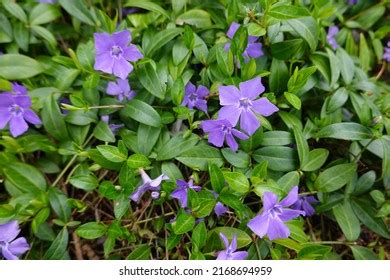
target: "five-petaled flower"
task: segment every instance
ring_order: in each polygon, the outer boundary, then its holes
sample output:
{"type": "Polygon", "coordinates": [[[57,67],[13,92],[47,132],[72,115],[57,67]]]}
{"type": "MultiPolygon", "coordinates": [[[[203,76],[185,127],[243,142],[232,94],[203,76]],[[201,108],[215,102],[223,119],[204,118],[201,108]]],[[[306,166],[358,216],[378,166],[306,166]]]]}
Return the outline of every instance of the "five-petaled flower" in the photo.
{"type": "Polygon", "coordinates": [[[227,144],[233,151],[237,151],[238,147],[238,143],[236,141],[234,137],[244,140],[248,139],[247,135],[233,128],[232,124],[228,120],[224,119],[217,120],[209,120],[203,121],[200,125],[204,132],[209,134],[208,138],[208,142],[212,144],[217,147],[222,147],[225,140],[227,144]]]}
{"type": "MultiPolygon", "coordinates": [[[[262,44],[258,42],[259,37],[257,36],[248,36],[248,43],[246,48],[242,54],[244,58],[245,63],[249,62],[250,57],[251,58],[257,58],[263,56],[264,54],[262,50],[262,44]]],[[[236,33],[240,26],[240,24],[233,22],[230,26],[228,31],[227,34],[228,38],[233,39],[235,33],[236,33]]],[[[231,45],[231,43],[230,42],[225,44],[224,48],[226,51],[230,49],[231,45]]]]}
{"type": "Polygon", "coordinates": [[[15,82],[13,83],[12,84],[12,90],[9,92],[4,92],[7,93],[15,95],[27,95],[27,88],[22,85],[15,82]]]}
{"type": "Polygon", "coordinates": [[[127,79],[122,79],[118,78],[115,82],[109,82],[107,88],[107,94],[114,96],[116,96],[119,101],[121,102],[124,100],[130,100],[134,98],[136,94],[133,90],[131,90],[129,83],[127,79]]]}
{"type": "Polygon", "coordinates": [[[138,171],[140,172],[143,183],[131,194],[129,198],[134,201],[139,202],[141,198],[144,194],[145,192],[150,191],[153,193],[151,194],[153,199],[157,199],[159,196],[160,186],[163,180],[167,180],[170,178],[164,174],[162,174],[156,178],[155,179],[151,179],[142,168],[138,171]]]}
{"type": "Polygon", "coordinates": [[[290,231],[288,227],[283,223],[293,219],[301,215],[305,215],[304,211],[287,208],[295,203],[298,199],[298,188],[299,187],[295,186],[282,201],[278,202],[278,196],[271,192],[265,192],[262,197],[263,205],[263,209],[262,213],[258,215],[254,218],[248,222],[247,226],[256,234],[261,238],[268,234],[269,239],[272,240],[280,238],[286,238],[290,235],[290,231]]]}
{"type": "Polygon", "coordinates": [[[31,99],[28,95],[20,94],[16,95],[9,93],[5,93],[0,95],[0,129],[4,129],[9,122],[9,129],[12,136],[16,137],[24,133],[28,130],[28,126],[27,122],[32,124],[37,125],[41,124],[41,121],[37,115],[30,108],[32,104],[31,99]]]}
{"type": "Polygon", "coordinates": [[[218,253],[217,260],[244,260],[248,257],[248,252],[244,251],[237,251],[237,236],[235,235],[233,236],[231,244],[229,244],[229,242],[226,236],[222,233],[219,234],[219,235],[224,244],[225,250],[219,251],[218,253]]]}
{"type": "Polygon", "coordinates": [[[190,82],[186,85],[185,89],[185,93],[184,98],[182,104],[184,106],[186,106],[191,109],[196,108],[206,113],[207,113],[207,102],[205,98],[209,93],[209,91],[205,86],[201,85],[197,87],[190,82]]]}
{"type": "Polygon", "coordinates": [[[261,78],[257,77],[256,78],[240,83],[238,88],[232,85],[226,86],[220,86],[219,89],[220,104],[223,106],[219,112],[218,117],[220,119],[226,119],[234,126],[236,126],[240,118],[240,129],[251,135],[260,127],[260,123],[256,116],[258,114],[265,116],[269,116],[278,111],[278,108],[265,97],[257,99],[261,93],[263,93],[265,89],[261,82],[261,78]]]}
{"type": "Polygon", "coordinates": [[[202,187],[194,185],[193,179],[191,179],[187,182],[186,182],[183,180],[177,179],[179,180],[176,180],[177,187],[171,194],[172,197],[178,199],[179,203],[182,208],[186,208],[187,206],[188,195],[188,191],[190,188],[194,190],[195,191],[200,191],[202,187]]]}
{"type": "Polygon", "coordinates": [[[318,203],[318,200],[313,196],[299,196],[297,201],[291,206],[291,208],[297,210],[301,210],[305,212],[305,216],[311,216],[315,214],[315,210],[312,205],[318,203]]]}
{"type": "Polygon", "coordinates": [[[339,28],[336,26],[332,26],[330,27],[329,27],[327,35],[327,41],[328,43],[334,50],[338,48],[339,46],[337,42],[335,37],[339,32],[339,28]]]}
{"type": "Polygon", "coordinates": [[[106,73],[112,74],[124,80],[133,70],[133,66],[129,62],[134,62],[144,57],[142,54],[134,44],[129,44],[131,41],[131,32],[125,29],[124,31],[116,32],[112,34],[104,33],[94,33],[96,56],[94,69],[102,71],[106,73]]]}
{"type": "Polygon", "coordinates": [[[23,237],[16,238],[20,232],[20,229],[17,221],[11,221],[7,223],[0,225],[0,253],[5,259],[10,260],[17,260],[23,254],[30,249],[30,247],[26,239],[23,237]]]}

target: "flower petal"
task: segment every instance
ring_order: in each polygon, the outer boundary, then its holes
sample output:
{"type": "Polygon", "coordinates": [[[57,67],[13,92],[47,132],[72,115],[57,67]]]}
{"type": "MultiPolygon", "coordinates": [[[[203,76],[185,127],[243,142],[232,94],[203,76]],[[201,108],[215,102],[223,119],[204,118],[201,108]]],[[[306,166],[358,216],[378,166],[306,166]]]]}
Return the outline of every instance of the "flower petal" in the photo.
{"type": "Polygon", "coordinates": [[[231,85],[229,86],[219,86],[219,93],[220,105],[224,106],[227,105],[239,105],[240,93],[237,87],[231,85]]]}
{"type": "Polygon", "coordinates": [[[114,59],[114,62],[112,70],[114,75],[122,79],[126,79],[130,72],[131,73],[133,69],[133,66],[127,61],[122,57],[118,59],[114,59]]]}
{"type": "Polygon", "coordinates": [[[229,247],[229,242],[226,236],[221,232],[220,231],[219,235],[224,245],[225,249],[228,249],[229,247]]]}
{"type": "Polygon", "coordinates": [[[236,152],[238,148],[238,144],[232,135],[232,134],[228,133],[230,134],[226,134],[226,141],[227,145],[231,148],[232,151],[236,152]]]}
{"type": "Polygon", "coordinates": [[[283,221],[288,221],[296,218],[300,216],[301,215],[305,215],[305,213],[304,211],[296,210],[285,208],[283,210],[282,208],[282,213],[277,216],[283,221]]]}
{"type": "Polygon", "coordinates": [[[228,105],[230,106],[226,106],[222,107],[218,113],[218,119],[221,120],[225,119],[230,122],[230,123],[232,126],[236,126],[240,117],[241,113],[241,109],[234,105],[228,105]]]}
{"type": "Polygon", "coordinates": [[[266,211],[272,208],[276,205],[278,199],[277,195],[271,192],[264,192],[263,197],[262,195],[263,210],[266,211]]]}
{"type": "Polygon", "coordinates": [[[163,180],[167,180],[170,178],[167,175],[163,174],[161,174],[161,175],[151,181],[150,184],[151,187],[155,188],[159,186],[160,186],[160,185],[163,180]]]}
{"type": "Polygon", "coordinates": [[[111,35],[111,37],[115,45],[120,47],[123,48],[127,47],[127,46],[131,41],[131,34],[129,30],[125,30],[117,32],[116,32],[111,35]]]}
{"type": "Polygon", "coordinates": [[[123,50],[123,52],[122,56],[127,60],[133,62],[137,61],[143,58],[144,57],[143,55],[137,47],[136,45],[132,44],[131,44],[123,50]]]}
{"type": "Polygon", "coordinates": [[[217,202],[214,208],[214,212],[217,216],[218,217],[219,217],[224,214],[228,211],[228,208],[221,203],[222,202],[217,202]]]}
{"type": "Polygon", "coordinates": [[[14,100],[17,105],[23,108],[27,108],[31,107],[32,104],[30,96],[26,95],[16,95],[18,96],[14,96],[14,100]]]}
{"type": "Polygon", "coordinates": [[[0,242],[10,242],[15,239],[20,232],[19,226],[17,221],[13,220],[5,224],[0,225],[0,242]]]}
{"type": "Polygon", "coordinates": [[[184,208],[188,207],[187,206],[187,199],[188,189],[184,188],[186,189],[180,188],[178,188],[171,193],[171,197],[178,199],[179,202],[181,207],[184,208]]]}
{"type": "Polygon", "coordinates": [[[257,77],[250,80],[243,82],[240,83],[239,86],[241,94],[241,98],[245,97],[251,100],[252,100],[256,99],[259,95],[265,91],[265,87],[262,85],[260,77],[257,77]]]}
{"type": "Polygon", "coordinates": [[[249,57],[256,58],[260,57],[264,55],[262,48],[262,44],[260,43],[251,43],[247,45],[246,52],[249,57]]]}
{"type": "Polygon", "coordinates": [[[112,74],[114,62],[114,58],[111,56],[109,52],[103,52],[103,53],[96,55],[94,67],[95,70],[99,70],[104,72],[107,73],[112,74]]]}
{"type": "Polygon", "coordinates": [[[0,108],[0,129],[4,129],[7,124],[10,120],[12,116],[8,109],[6,109],[0,108]]]}
{"type": "Polygon", "coordinates": [[[272,240],[282,238],[288,238],[289,234],[290,236],[290,231],[286,225],[278,218],[273,218],[275,219],[270,219],[269,224],[268,230],[267,234],[270,240],[272,240]]]}
{"type": "Polygon", "coordinates": [[[105,52],[109,52],[114,44],[114,43],[111,36],[107,33],[94,33],[94,37],[95,45],[96,55],[98,55],[105,52]]]}
{"type": "Polygon", "coordinates": [[[145,193],[146,192],[151,189],[150,185],[147,183],[145,184],[143,184],[136,189],[136,191],[131,194],[129,198],[135,202],[137,202],[138,203],[141,198],[145,193]]]}
{"type": "Polygon", "coordinates": [[[290,191],[288,194],[279,204],[284,207],[287,207],[295,203],[298,199],[298,186],[294,186],[290,191]]]}
{"type": "Polygon", "coordinates": [[[113,82],[109,82],[107,86],[107,89],[106,90],[108,95],[116,96],[120,95],[120,94],[122,91],[120,87],[119,87],[117,83],[113,82]]]}
{"type": "Polygon", "coordinates": [[[266,98],[264,97],[265,98],[261,98],[252,102],[253,110],[254,108],[255,112],[263,116],[269,116],[278,111],[279,111],[278,107],[276,106],[272,103],[266,98]]]}
{"type": "Polygon", "coordinates": [[[35,125],[39,125],[43,123],[41,121],[37,114],[33,111],[29,109],[26,109],[23,115],[25,120],[30,123],[35,125]]]}
{"type": "Polygon", "coordinates": [[[0,246],[1,252],[4,258],[8,260],[18,260],[18,257],[12,254],[13,253],[9,250],[8,245],[7,243],[6,245],[0,246]]]}
{"type": "Polygon", "coordinates": [[[221,125],[221,121],[217,120],[206,120],[202,122],[200,126],[201,126],[202,130],[207,133],[215,130],[220,130],[222,123],[221,125]]]}
{"type": "Polygon", "coordinates": [[[230,254],[230,258],[228,259],[233,260],[243,260],[247,259],[248,256],[248,252],[244,251],[238,251],[230,254]]]}
{"type": "Polygon", "coordinates": [[[224,133],[220,130],[212,130],[214,131],[209,132],[208,141],[210,143],[217,147],[221,147],[223,146],[224,138],[225,138],[224,133]]]}
{"type": "Polygon", "coordinates": [[[7,108],[11,106],[15,103],[14,99],[14,96],[12,94],[8,93],[2,93],[4,94],[0,94],[0,108],[9,109],[7,108]]]}
{"type": "Polygon", "coordinates": [[[16,137],[24,133],[28,130],[28,125],[21,114],[19,115],[14,116],[10,119],[9,126],[12,137],[16,137]]]}
{"type": "Polygon", "coordinates": [[[240,124],[240,128],[244,131],[249,135],[251,135],[260,127],[260,123],[255,114],[251,111],[247,111],[243,110],[241,113],[240,124]]]}
{"type": "Polygon", "coordinates": [[[20,256],[30,249],[30,247],[27,241],[24,237],[20,237],[9,244],[8,248],[10,252],[14,255],[19,257],[20,256]]]}
{"type": "Polygon", "coordinates": [[[253,232],[261,238],[266,235],[267,232],[269,227],[269,221],[270,219],[268,215],[261,214],[250,220],[247,225],[253,232]]]}
{"type": "Polygon", "coordinates": [[[227,36],[231,39],[233,38],[235,33],[236,33],[240,26],[241,25],[235,22],[231,23],[231,24],[226,34],[227,34],[227,36]]]}
{"type": "Polygon", "coordinates": [[[196,95],[200,98],[205,98],[208,94],[209,96],[209,89],[202,85],[198,86],[198,87],[196,91],[196,95]]]}

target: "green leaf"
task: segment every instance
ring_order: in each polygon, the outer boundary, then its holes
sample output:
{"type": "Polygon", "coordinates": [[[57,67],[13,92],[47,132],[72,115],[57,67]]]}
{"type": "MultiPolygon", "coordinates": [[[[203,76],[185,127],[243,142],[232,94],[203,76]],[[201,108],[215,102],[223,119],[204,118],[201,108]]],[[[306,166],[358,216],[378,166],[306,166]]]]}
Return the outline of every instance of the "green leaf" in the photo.
{"type": "Polygon", "coordinates": [[[358,140],[371,139],[372,135],[371,131],[367,128],[357,123],[350,123],[344,122],[346,123],[338,123],[329,125],[321,129],[316,135],[317,138],[331,138],[347,140],[358,140]]]}
{"type": "Polygon", "coordinates": [[[202,221],[195,227],[192,233],[191,239],[193,248],[197,248],[198,250],[202,249],[205,244],[206,244],[207,236],[207,230],[204,221],[202,221]]]}
{"type": "Polygon", "coordinates": [[[58,260],[69,259],[69,256],[67,250],[69,236],[67,228],[63,228],[53,242],[46,252],[43,257],[43,259],[48,260],[58,260]]]}
{"type": "Polygon", "coordinates": [[[333,213],[339,225],[347,240],[352,241],[356,240],[359,236],[361,231],[359,221],[352,209],[350,202],[346,199],[344,202],[338,205],[333,208],[333,213]]]}
{"type": "Polygon", "coordinates": [[[178,16],[176,20],[176,24],[181,25],[185,23],[191,25],[192,25],[198,28],[203,28],[210,27],[212,24],[210,14],[204,10],[198,9],[191,9],[182,14],[178,16]]]}
{"type": "Polygon", "coordinates": [[[310,171],[314,171],[320,168],[325,162],[329,154],[329,151],[325,149],[321,148],[317,149],[315,149],[309,152],[307,161],[301,166],[301,170],[309,172],[310,171]]]}
{"type": "Polygon", "coordinates": [[[145,88],[153,95],[161,99],[163,99],[165,95],[165,89],[166,87],[157,74],[156,70],[153,66],[151,62],[147,62],[140,65],[138,70],[137,72],[137,76],[139,80],[143,86],[145,88]]]}
{"type": "Polygon", "coordinates": [[[341,70],[339,69],[341,68],[340,64],[341,64],[339,60],[332,50],[331,51],[328,47],[326,50],[327,52],[330,64],[331,76],[330,87],[333,88],[337,82],[340,75],[341,70]]]}
{"type": "Polygon", "coordinates": [[[316,189],[325,192],[332,192],[339,189],[348,183],[352,179],[356,172],[357,167],[355,163],[348,163],[346,164],[341,164],[333,166],[320,173],[316,180],[314,185],[316,189]]]}
{"type": "Polygon", "coordinates": [[[143,244],[139,246],[128,255],[126,259],[129,260],[150,260],[151,249],[150,245],[147,244],[143,244]]]}
{"type": "Polygon", "coordinates": [[[88,8],[84,0],[59,0],[59,3],[68,13],[76,18],[82,22],[83,22],[89,25],[95,25],[93,17],[88,9],[88,8]]]}
{"type": "Polygon", "coordinates": [[[69,134],[62,114],[55,98],[53,94],[52,94],[46,98],[41,112],[42,121],[46,131],[50,134],[56,139],[61,141],[69,139],[69,134]]]}
{"type": "Polygon", "coordinates": [[[167,18],[169,18],[170,17],[168,13],[162,7],[155,3],[151,2],[147,0],[129,0],[123,5],[126,7],[135,7],[151,11],[158,13],[162,15],[167,18]]]}
{"type": "Polygon", "coordinates": [[[287,88],[286,85],[289,78],[289,74],[288,69],[286,64],[283,60],[273,59],[272,62],[270,71],[270,73],[271,71],[269,84],[271,92],[280,93],[284,92],[287,88]]]}
{"type": "Polygon", "coordinates": [[[94,129],[93,133],[94,137],[102,141],[107,142],[115,142],[115,136],[111,130],[109,126],[106,122],[100,121],[96,126],[94,129]]]}
{"type": "Polygon", "coordinates": [[[146,167],[150,165],[150,163],[149,159],[145,156],[141,154],[132,154],[127,160],[127,165],[131,168],[135,169],[142,168],[146,167]]]}
{"type": "Polygon", "coordinates": [[[245,232],[244,231],[237,228],[229,227],[217,227],[210,231],[209,231],[207,243],[205,244],[209,245],[210,242],[212,244],[211,249],[213,250],[217,249],[221,249],[224,247],[222,242],[219,236],[220,233],[222,233],[226,236],[230,243],[234,236],[238,237],[237,238],[237,249],[243,248],[253,242],[250,236],[245,232]]]}
{"type": "Polygon", "coordinates": [[[91,191],[95,189],[98,185],[98,180],[96,177],[96,176],[90,174],[88,175],[82,175],[72,176],[70,180],[69,181],[74,187],[85,190],[86,191],[91,191]]]}
{"type": "Polygon", "coordinates": [[[300,129],[295,126],[294,125],[293,129],[299,157],[300,161],[300,165],[301,167],[305,165],[309,158],[309,147],[307,142],[303,135],[303,134],[300,129]]]}
{"type": "Polygon", "coordinates": [[[47,29],[41,26],[32,26],[31,29],[35,35],[36,35],[47,41],[47,42],[53,46],[57,45],[57,41],[53,34],[47,29]]]}
{"type": "Polygon", "coordinates": [[[280,178],[277,182],[277,184],[286,194],[290,191],[292,187],[300,185],[299,184],[300,177],[298,172],[296,171],[292,171],[288,173],[287,173],[280,178]]]}
{"type": "Polygon", "coordinates": [[[48,198],[51,206],[54,211],[60,219],[64,222],[68,221],[71,214],[71,210],[68,204],[68,199],[66,195],[58,189],[54,187],[50,187],[48,191],[48,198]]]}
{"type": "Polygon", "coordinates": [[[96,239],[102,236],[106,233],[107,229],[106,225],[102,223],[94,222],[90,222],[80,226],[75,230],[76,234],[82,238],[87,239],[96,239]]]}
{"type": "Polygon", "coordinates": [[[162,173],[167,175],[171,181],[176,182],[177,179],[183,179],[183,176],[180,170],[175,163],[168,161],[167,162],[163,162],[161,166],[161,171],[162,173]]]}
{"type": "Polygon", "coordinates": [[[276,130],[272,131],[267,131],[263,133],[263,136],[260,143],[263,146],[280,146],[289,145],[293,143],[294,141],[293,136],[290,132],[286,131],[279,131],[276,130]]]}
{"type": "Polygon", "coordinates": [[[213,163],[209,165],[209,172],[211,184],[215,192],[219,193],[223,188],[225,184],[225,180],[222,172],[219,167],[215,164],[213,164],[213,163]]]}
{"type": "Polygon", "coordinates": [[[216,53],[217,61],[219,68],[226,76],[230,76],[232,75],[234,70],[233,55],[231,51],[232,50],[225,51],[223,47],[218,47],[216,53]]]}
{"type": "Polygon", "coordinates": [[[29,47],[30,35],[29,31],[26,27],[24,23],[20,22],[16,22],[14,26],[14,37],[17,44],[23,51],[27,52],[29,47]]]}
{"type": "Polygon", "coordinates": [[[249,182],[245,175],[239,172],[223,172],[223,175],[226,181],[233,191],[234,191],[240,194],[243,194],[248,192],[250,187],[249,182]]]}
{"type": "Polygon", "coordinates": [[[352,207],[356,215],[361,222],[370,229],[374,232],[385,238],[390,239],[390,233],[388,228],[382,218],[376,217],[376,213],[372,206],[367,203],[364,201],[358,199],[354,199],[350,202],[352,202],[352,207]]]}
{"type": "Polygon", "coordinates": [[[182,134],[175,136],[165,143],[159,150],[157,154],[156,160],[160,161],[167,160],[177,157],[189,150],[193,147],[198,143],[199,139],[196,135],[192,134],[188,138],[184,138],[182,134]]]}
{"type": "Polygon", "coordinates": [[[44,70],[40,63],[33,59],[27,56],[18,54],[5,54],[0,56],[0,76],[6,79],[11,80],[17,80],[30,78],[35,76],[39,74],[44,70]]]}
{"type": "Polygon", "coordinates": [[[361,246],[353,245],[355,246],[350,246],[351,249],[355,260],[379,260],[378,256],[371,250],[365,247],[361,246]]]}
{"type": "Polygon", "coordinates": [[[107,159],[112,162],[122,162],[126,160],[127,159],[127,155],[121,152],[118,147],[107,145],[98,145],[97,148],[100,153],[107,159]]]}
{"type": "Polygon", "coordinates": [[[272,17],[276,19],[283,20],[298,18],[310,16],[310,13],[306,8],[297,6],[289,5],[274,5],[276,6],[272,6],[270,10],[268,11],[267,15],[272,17]]]}
{"type": "Polygon", "coordinates": [[[193,147],[187,151],[183,153],[178,157],[176,159],[182,163],[196,170],[207,170],[209,164],[213,163],[220,167],[223,165],[223,160],[220,152],[218,149],[211,147],[207,145],[202,144],[193,147]]]}
{"type": "Polygon", "coordinates": [[[249,165],[250,160],[250,156],[246,153],[242,151],[234,152],[229,148],[223,148],[221,151],[224,157],[229,163],[238,168],[247,168],[249,165]]]}
{"type": "Polygon", "coordinates": [[[327,254],[331,252],[332,248],[333,247],[328,246],[312,244],[305,244],[302,249],[298,252],[298,259],[305,260],[314,260],[323,259],[323,257],[327,254]]]}
{"type": "Polygon", "coordinates": [[[348,91],[343,87],[341,87],[332,95],[327,105],[327,110],[330,114],[331,113],[342,107],[347,101],[349,96],[348,93],[348,91]]]}
{"type": "Polygon", "coordinates": [[[176,37],[183,32],[183,28],[170,28],[159,32],[154,36],[152,41],[143,48],[147,57],[152,57],[154,53],[176,37]]]}
{"type": "Polygon", "coordinates": [[[146,156],[148,156],[152,150],[157,141],[160,134],[161,129],[162,128],[145,125],[141,123],[138,128],[137,135],[137,145],[141,153],[142,153],[146,156]],[[145,139],[149,139],[146,142],[145,139]]]}
{"type": "Polygon", "coordinates": [[[312,17],[301,17],[303,18],[295,19],[290,19],[286,21],[295,32],[307,42],[313,52],[316,49],[318,41],[318,35],[317,24],[316,20],[312,17]]]}
{"type": "Polygon", "coordinates": [[[140,100],[134,99],[130,101],[129,101],[124,109],[122,109],[122,113],[127,116],[143,124],[155,127],[160,127],[161,125],[161,120],[160,115],[156,112],[154,108],[148,104],[140,100]]]}
{"type": "Polygon", "coordinates": [[[284,95],[286,99],[295,109],[300,110],[301,106],[301,101],[299,97],[294,94],[288,93],[290,92],[285,92],[284,95]]]}
{"type": "Polygon", "coordinates": [[[195,191],[191,190],[189,191],[193,194],[195,194],[192,200],[191,199],[191,204],[193,213],[197,218],[201,218],[209,216],[211,212],[214,208],[216,203],[216,200],[214,196],[210,191],[206,190],[201,190],[200,192],[196,193],[195,191]]]}
{"type": "Polygon", "coordinates": [[[287,60],[293,58],[302,49],[303,45],[303,40],[301,39],[293,39],[284,41],[280,42],[277,42],[271,45],[271,52],[273,57],[280,60],[287,60]]]}
{"type": "Polygon", "coordinates": [[[47,187],[47,184],[45,179],[41,172],[33,166],[24,163],[18,162],[14,162],[11,164],[9,164],[5,167],[3,169],[7,182],[8,181],[22,192],[30,193],[37,193],[40,191],[45,191],[47,187]]]}
{"type": "Polygon", "coordinates": [[[30,13],[29,20],[31,25],[39,25],[48,23],[55,20],[56,19],[61,16],[61,14],[57,6],[55,5],[39,4],[32,9],[30,13]]]}
{"type": "Polygon", "coordinates": [[[382,168],[382,172],[383,182],[386,189],[388,189],[390,185],[390,140],[383,137],[381,140],[381,141],[383,145],[383,155],[382,168]]]}
{"type": "Polygon", "coordinates": [[[348,85],[352,82],[355,72],[355,66],[353,60],[343,48],[338,48],[336,54],[340,62],[339,67],[340,65],[340,68],[341,74],[346,85],[348,85]]]}
{"type": "Polygon", "coordinates": [[[295,170],[297,162],[297,156],[295,150],[289,147],[277,146],[270,146],[268,147],[260,148],[253,153],[253,158],[258,162],[267,161],[269,169],[276,171],[290,171],[295,170]]]}
{"type": "Polygon", "coordinates": [[[195,218],[191,215],[181,210],[177,216],[176,220],[172,223],[172,227],[174,232],[176,235],[183,234],[192,230],[195,225],[195,218]]]}
{"type": "Polygon", "coordinates": [[[26,14],[20,5],[11,0],[3,0],[2,3],[5,9],[12,15],[17,18],[22,22],[26,24],[27,22],[27,16],[26,14]]]}
{"type": "Polygon", "coordinates": [[[360,33],[360,37],[359,56],[361,68],[365,71],[369,71],[371,68],[371,53],[369,48],[365,37],[363,33],[360,33]]]}

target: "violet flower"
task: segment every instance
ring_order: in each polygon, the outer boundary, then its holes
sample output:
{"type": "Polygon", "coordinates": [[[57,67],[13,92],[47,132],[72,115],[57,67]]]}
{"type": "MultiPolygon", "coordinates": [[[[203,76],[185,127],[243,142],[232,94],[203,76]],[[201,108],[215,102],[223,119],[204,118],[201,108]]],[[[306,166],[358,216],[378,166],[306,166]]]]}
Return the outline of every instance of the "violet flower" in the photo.
{"type": "Polygon", "coordinates": [[[233,126],[237,125],[239,118],[240,120],[240,128],[249,135],[251,135],[260,127],[260,123],[256,116],[258,114],[265,116],[269,116],[278,111],[278,108],[265,97],[257,99],[261,93],[263,93],[265,89],[261,82],[261,78],[257,77],[256,78],[243,82],[239,83],[239,89],[235,86],[231,85],[227,86],[220,86],[219,89],[220,104],[223,106],[219,112],[218,117],[220,119],[227,119],[233,126]]]}
{"type": "Polygon", "coordinates": [[[119,130],[123,127],[124,127],[124,124],[115,124],[111,123],[111,124],[109,123],[110,117],[108,115],[104,115],[102,116],[101,117],[101,121],[105,122],[107,124],[114,135],[118,133],[119,130]]]}
{"type": "Polygon", "coordinates": [[[14,95],[9,93],[5,93],[0,95],[0,129],[4,129],[9,122],[9,129],[12,136],[16,137],[24,133],[28,130],[28,126],[27,122],[37,125],[41,124],[41,121],[37,115],[30,108],[32,104],[31,99],[28,95],[14,95]]]}
{"type": "Polygon", "coordinates": [[[221,202],[217,202],[214,208],[214,212],[218,218],[223,215],[229,210],[228,207],[227,207],[223,204],[221,202]]]}
{"type": "MultiPolygon", "coordinates": [[[[260,38],[257,36],[248,36],[248,42],[247,46],[245,50],[242,54],[244,58],[245,63],[248,63],[250,58],[257,58],[263,56],[264,54],[262,50],[262,44],[256,41],[260,38]]],[[[228,38],[233,39],[235,33],[236,33],[240,26],[240,24],[233,22],[230,26],[228,31],[227,34],[228,38]]],[[[224,47],[225,51],[229,50],[231,46],[231,42],[227,43],[226,43],[224,47]]]]}
{"type": "Polygon", "coordinates": [[[94,33],[96,56],[94,69],[102,71],[106,73],[112,74],[124,80],[133,70],[133,66],[129,62],[134,62],[144,57],[142,54],[134,44],[129,44],[131,41],[131,32],[125,29],[124,31],[116,32],[112,34],[104,33],[94,33]]]}
{"type": "Polygon", "coordinates": [[[0,225],[0,253],[5,259],[10,260],[17,260],[23,254],[30,249],[29,245],[26,239],[23,237],[16,238],[20,232],[20,229],[17,221],[11,221],[7,223],[0,225]]]}
{"type": "Polygon", "coordinates": [[[390,39],[387,43],[387,47],[386,45],[384,49],[383,59],[388,62],[390,62],[390,39]]]}
{"type": "Polygon", "coordinates": [[[277,200],[277,195],[271,192],[265,192],[262,199],[263,203],[263,209],[262,213],[258,215],[254,218],[249,221],[247,225],[251,230],[261,238],[267,234],[270,240],[281,238],[287,238],[290,234],[288,227],[283,223],[293,219],[301,215],[305,215],[305,212],[300,210],[295,210],[287,208],[295,203],[298,199],[298,188],[296,185],[283,200],[279,202],[277,200]]]}
{"type": "Polygon", "coordinates": [[[27,88],[22,85],[15,82],[13,83],[12,84],[12,90],[9,92],[3,92],[6,93],[14,95],[27,95],[27,88]]]}
{"type": "Polygon", "coordinates": [[[299,196],[297,201],[292,205],[291,204],[291,209],[300,210],[304,211],[305,212],[305,216],[311,216],[315,214],[315,210],[312,205],[318,203],[318,200],[313,196],[299,196]]]}
{"type": "Polygon", "coordinates": [[[339,28],[336,26],[333,26],[329,27],[327,35],[327,41],[328,43],[334,50],[338,48],[339,46],[337,42],[335,37],[338,33],[339,32],[339,28]]]}
{"type": "Polygon", "coordinates": [[[160,186],[163,180],[167,180],[170,178],[164,174],[162,174],[156,178],[155,179],[151,179],[142,168],[139,171],[141,175],[143,183],[129,196],[129,199],[134,200],[132,201],[138,202],[144,194],[145,192],[150,191],[154,194],[151,196],[155,199],[157,199],[160,195],[156,196],[156,193],[152,192],[156,192],[158,193],[160,189],[160,186]]]}
{"type": "Polygon", "coordinates": [[[208,138],[208,142],[212,144],[217,147],[222,147],[225,140],[230,149],[236,152],[238,148],[238,144],[234,137],[244,140],[248,139],[247,135],[233,128],[232,124],[228,120],[224,119],[219,119],[217,120],[206,120],[201,123],[201,127],[205,133],[209,134],[208,138]]]}
{"type": "Polygon", "coordinates": [[[107,88],[107,94],[117,97],[118,101],[122,102],[124,100],[130,100],[134,98],[136,94],[133,90],[131,90],[129,83],[127,79],[125,80],[119,78],[114,82],[109,82],[107,88]]]}
{"type": "Polygon", "coordinates": [[[201,187],[193,184],[193,179],[191,179],[187,182],[186,182],[183,180],[177,179],[179,180],[176,180],[177,187],[171,194],[172,197],[178,199],[179,203],[182,208],[186,208],[187,207],[188,199],[188,189],[192,189],[195,191],[200,191],[201,189],[201,187]]]}
{"type": "Polygon", "coordinates": [[[217,260],[244,260],[248,257],[248,252],[244,251],[237,251],[237,237],[235,234],[230,245],[229,242],[226,236],[222,233],[219,234],[219,235],[224,244],[225,250],[219,251],[218,253],[217,260]]]}
{"type": "Polygon", "coordinates": [[[207,113],[207,104],[206,97],[209,93],[209,91],[206,87],[202,85],[198,86],[198,88],[190,82],[186,85],[185,90],[185,92],[184,99],[181,105],[186,106],[191,109],[196,108],[206,113],[207,113]]]}
{"type": "Polygon", "coordinates": [[[41,3],[48,4],[54,4],[58,1],[56,0],[40,0],[37,2],[41,3]]]}
{"type": "Polygon", "coordinates": [[[348,5],[353,5],[357,4],[358,0],[348,0],[348,5]]]}

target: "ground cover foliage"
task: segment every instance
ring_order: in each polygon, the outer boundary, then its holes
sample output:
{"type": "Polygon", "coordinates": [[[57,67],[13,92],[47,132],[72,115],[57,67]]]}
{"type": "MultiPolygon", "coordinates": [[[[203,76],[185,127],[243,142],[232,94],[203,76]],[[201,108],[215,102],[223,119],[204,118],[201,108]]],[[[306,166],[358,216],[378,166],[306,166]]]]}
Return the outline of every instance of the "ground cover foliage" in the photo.
{"type": "Polygon", "coordinates": [[[276,259],[389,259],[390,167],[390,97],[389,76],[390,46],[389,1],[357,0],[281,0],[186,0],[154,1],[138,0],[116,1],[94,0],[23,1],[1,0],[0,8],[0,256],[5,259],[276,259]]]}

